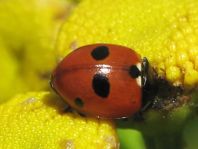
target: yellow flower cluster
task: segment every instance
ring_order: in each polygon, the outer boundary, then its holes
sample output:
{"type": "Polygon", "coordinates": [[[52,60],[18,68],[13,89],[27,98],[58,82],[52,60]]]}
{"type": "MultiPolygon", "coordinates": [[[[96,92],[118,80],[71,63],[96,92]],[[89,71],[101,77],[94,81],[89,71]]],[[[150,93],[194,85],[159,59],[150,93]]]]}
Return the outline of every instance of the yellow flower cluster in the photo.
{"type": "Polygon", "coordinates": [[[88,44],[98,43],[109,43],[118,44],[133,48],[136,51],[143,57],[147,57],[152,65],[158,72],[159,76],[164,77],[175,85],[181,85],[192,88],[198,85],[198,8],[198,0],[174,0],[170,1],[164,0],[151,0],[147,1],[143,0],[124,0],[126,1],[118,0],[102,0],[100,1],[84,0],[79,5],[70,18],[65,23],[59,37],[59,41],[57,45],[60,52],[60,56],[64,55],[71,51],[76,47],[88,44]]]}
{"type": "Polygon", "coordinates": [[[88,118],[83,118],[77,115],[73,114],[65,114],[64,110],[66,105],[60,99],[60,101],[55,98],[48,92],[42,92],[34,93],[32,92],[17,96],[8,102],[1,105],[0,108],[0,127],[1,125],[0,134],[0,148],[4,149],[8,149],[35,148],[46,148],[55,149],[59,148],[70,149],[80,149],[84,148],[89,149],[113,149],[118,148],[118,142],[114,128],[111,122],[88,118]]]}
{"type": "Polygon", "coordinates": [[[0,90],[0,147],[2,149],[11,149],[32,148],[53,149],[62,148],[70,149],[77,148],[99,149],[106,148],[104,149],[118,148],[118,142],[114,126],[111,122],[87,118],[83,118],[77,115],[64,112],[64,107],[66,105],[54,97],[48,92],[36,92],[21,94],[13,98],[13,96],[22,92],[30,91],[47,90],[49,87],[49,80],[48,78],[56,62],[56,50],[54,46],[57,31],[61,23],[73,8],[75,3],[66,0],[62,1],[52,0],[32,0],[28,1],[24,0],[8,0],[0,2],[0,68],[1,72],[0,83],[1,81],[0,90]]]}
{"type": "Polygon", "coordinates": [[[0,64],[1,76],[0,80],[1,84],[0,91],[0,103],[7,100],[16,94],[21,92],[28,91],[36,91],[46,89],[48,86],[48,75],[54,67],[56,63],[55,51],[54,47],[56,34],[59,27],[63,19],[60,18],[60,15],[67,10],[70,5],[69,1],[46,0],[7,0],[5,1],[0,1],[0,64]]]}

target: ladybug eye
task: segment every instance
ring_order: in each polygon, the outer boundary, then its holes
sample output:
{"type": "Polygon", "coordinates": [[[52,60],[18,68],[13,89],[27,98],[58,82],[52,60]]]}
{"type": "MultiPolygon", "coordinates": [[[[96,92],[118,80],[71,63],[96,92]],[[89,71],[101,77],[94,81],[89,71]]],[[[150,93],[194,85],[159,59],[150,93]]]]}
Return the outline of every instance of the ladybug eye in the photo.
{"type": "Polygon", "coordinates": [[[99,46],[94,49],[93,50],[91,53],[92,57],[96,60],[101,60],[106,58],[107,56],[108,58],[109,52],[108,47],[106,46],[99,46]]]}

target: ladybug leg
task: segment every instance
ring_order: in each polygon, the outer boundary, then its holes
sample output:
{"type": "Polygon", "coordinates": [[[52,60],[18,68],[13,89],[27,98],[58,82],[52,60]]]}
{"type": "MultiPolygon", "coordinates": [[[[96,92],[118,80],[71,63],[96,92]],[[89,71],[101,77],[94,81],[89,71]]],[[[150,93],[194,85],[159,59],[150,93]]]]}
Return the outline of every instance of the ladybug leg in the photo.
{"type": "Polygon", "coordinates": [[[77,111],[70,106],[68,106],[65,110],[65,112],[69,112],[74,114],[77,115],[81,116],[82,117],[86,117],[86,115],[77,111]]]}
{"type": "Polygon", "coordinates": [[[72,110],[71,106],[67,105],[64,109],[64,112],[68,113],[66,112],[68,112],[72,113],[73,109],[72,110]]]}
{"type": "Polygon", "coordinates": [[[63,112],[66,113],[72,113],[78,115],[80,115],[82,117],[86,117],[86,115],[84,115],[84,114],[77,111],[67,104],[64,108],[63,112]]]}
{"type": "Polygon", "coordinates": [[[70,106],[68,104],[64,109],[64,113],[72,113],[78,115],[80,115],[82,117],[86,117],[86,115],[84,115],[84,114],[77,111],[70,106]]]}
{"type": "Polygon", "coordinates": [[[135,114],[134,115],[132,118],[133,120],[137,122],[141,122],[145,120],[144,118],[144,114],[147,109],[150,109],[148,108],[152,106],[152,101],[151,100],[149,101],[144,105],[143,104],[143,108],[141,108],[141,110],[135,114]]]}
{"type": "Polygon", "coordinates": [[[153,102],[151,100],[149,101],[145,104],[143,106],[140,111],[140,113],[144,113],[148,108],[149,110],[149,107],[151,107],[153,102]]]}

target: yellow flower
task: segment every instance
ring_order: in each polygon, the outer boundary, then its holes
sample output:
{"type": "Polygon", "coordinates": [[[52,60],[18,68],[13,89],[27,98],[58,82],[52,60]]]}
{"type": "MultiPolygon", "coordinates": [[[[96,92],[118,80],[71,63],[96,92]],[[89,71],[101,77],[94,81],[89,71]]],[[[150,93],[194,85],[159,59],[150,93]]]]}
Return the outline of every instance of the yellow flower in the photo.
{"type": "Polygon", "coordinates": [[[0,148],[5,149],[13,148],[17,149],[26,148],[30,148],[55,149],[59,148],[74,149],[72,148],[79,149],[85,148],[88,149],[109,149],[118,148],[118,142],[114,128],[111,122],[88,118],[83,118],[76,114],[69,113],[67,114],[64,112],[65,108],[65,104],[59,99],[58,101],[53,95],[48,92],[32,92],[21,95],[19,95],[14,98],[6,103],[2,104],[0,107],[0,148]]]}
{"type": "Polygon", "coordinates": [[[124,0],[126,1],[118,0],[103,0],[97,1],[89,0],[85,0],[80,3],[71,16],[65,23],[60,34],[57,46],[61,56],[62,56],[70,52],[77,47],[88,44],[99,43],[110,43],[123,45],[132,48],[144,57],[148,58],[151,64],[157,71],[160,76],[164,77],[175,85],[183,85],[187,87],[195,87],[198,83],[198,25],[198,0],[173,0],[169,1],[165,0],[151,0],[147,1],[143,0],[124,0]]]}
{"type": "Polygon", "coordinates": [[[4,1],[0,1],[0,58],[1,56],[0,64],[1,76],[2,76],[0,80],[1,84],[0,91],[0,103],[7,100],[18,92],[30,91],[34,90],[35,91],[46,89],[48,86],[48,77],[51,71],[54,67],[56,62],[54,45],[55,43],[55,38],[58,29],[62,21],[61,16],[63,17],[63,11],[67,14],[70,9],[71,5],[67,0],[63,1],[51,0],[8,0],[4,1]]]}

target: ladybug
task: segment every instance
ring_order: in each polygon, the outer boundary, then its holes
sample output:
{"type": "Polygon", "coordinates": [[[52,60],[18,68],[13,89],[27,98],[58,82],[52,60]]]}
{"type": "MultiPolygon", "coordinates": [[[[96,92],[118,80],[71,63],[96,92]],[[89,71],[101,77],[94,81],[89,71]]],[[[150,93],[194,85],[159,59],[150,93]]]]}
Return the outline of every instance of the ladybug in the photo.
{"type": "Polygon", "coordinates": [[[57,66],[53,72],[51,78],[51,86],[71,107],[75,109],[79,112],[83,114],[100,118],[116,119],[120,118],[124,118],[132,116],[140,110],[142,106],[142,88],[147,80],[148,62],[146,58],[141,59],[139,55],[133,50],[129,48],[123,46],[110,44],[94,44],[81,47],[75,50],[65,57],[57,66]]]}

